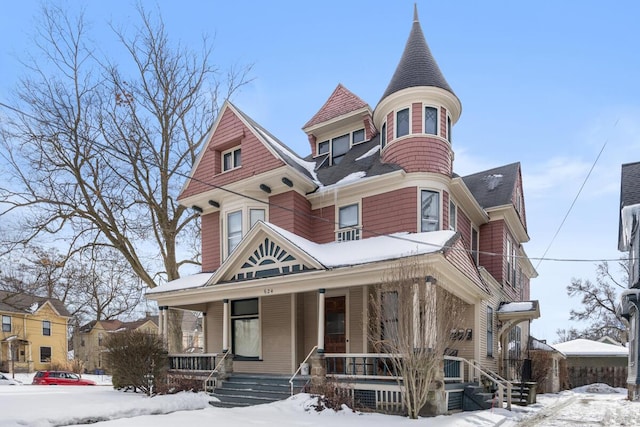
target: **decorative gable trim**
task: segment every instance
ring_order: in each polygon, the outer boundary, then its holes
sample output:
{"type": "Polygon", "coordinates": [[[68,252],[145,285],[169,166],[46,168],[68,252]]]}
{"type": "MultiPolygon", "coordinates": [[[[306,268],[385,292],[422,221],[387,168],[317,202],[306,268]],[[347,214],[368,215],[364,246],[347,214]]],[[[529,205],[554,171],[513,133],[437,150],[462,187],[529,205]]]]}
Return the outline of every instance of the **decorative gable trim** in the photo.
{"type": "Polygon", "coordinates": [[[310,271],[315,270],[324,270],[325,266],[296,245],[277,233],[260,220],[243,239],[235,250],[223,263],[206,286],[214,286],[219,283],[238,282],[310,271]]]}

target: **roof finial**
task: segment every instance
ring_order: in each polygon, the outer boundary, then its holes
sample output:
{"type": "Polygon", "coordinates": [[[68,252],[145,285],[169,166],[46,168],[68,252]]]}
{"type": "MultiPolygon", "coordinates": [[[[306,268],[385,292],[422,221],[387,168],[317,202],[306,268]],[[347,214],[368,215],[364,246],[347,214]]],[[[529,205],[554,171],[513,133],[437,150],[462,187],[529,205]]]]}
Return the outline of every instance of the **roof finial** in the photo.
{"type": "Polygon", "coordinates": [[[414,3],[414,17],[413,21],[415,22],[419,22],[418,15],[417,7],[417,3],[414,3]]]}

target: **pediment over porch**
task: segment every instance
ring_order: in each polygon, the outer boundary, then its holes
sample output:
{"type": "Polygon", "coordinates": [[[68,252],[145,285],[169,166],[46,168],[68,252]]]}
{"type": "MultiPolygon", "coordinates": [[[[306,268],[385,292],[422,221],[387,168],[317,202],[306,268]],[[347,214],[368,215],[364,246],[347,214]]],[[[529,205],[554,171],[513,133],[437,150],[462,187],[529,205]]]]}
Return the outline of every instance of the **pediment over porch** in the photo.
{"type": "Polygon", "coordinates": [[[259,221],[243,239],[231,255],[227,258],[209,281],[207,286],[214,286],[221,283],[240,282],[268,277],[281,276],[309,271],[326,269],[326,267],[300,246],[280,232],[279,228],[267,223],[259,221]]]}

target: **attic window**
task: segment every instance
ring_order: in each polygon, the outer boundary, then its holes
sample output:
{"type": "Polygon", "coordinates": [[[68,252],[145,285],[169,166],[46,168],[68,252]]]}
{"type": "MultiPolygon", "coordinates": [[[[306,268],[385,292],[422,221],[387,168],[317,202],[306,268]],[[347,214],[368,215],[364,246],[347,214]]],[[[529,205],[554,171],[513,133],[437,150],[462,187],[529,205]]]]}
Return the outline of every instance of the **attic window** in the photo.
{"type": "Polygon", "coordinates": [[[222,170],[225,171],[231,170],[237,168],[241,166],[241,151],[240,147],[237,147],[222,153],[222,170]]]}
{"type": "Polygon", "coordinates": [[[353,132],[352,133],[352,144],[357,144],[363,142],[365,139],[365,131],[364,129],[360,129],[353,132]]]}

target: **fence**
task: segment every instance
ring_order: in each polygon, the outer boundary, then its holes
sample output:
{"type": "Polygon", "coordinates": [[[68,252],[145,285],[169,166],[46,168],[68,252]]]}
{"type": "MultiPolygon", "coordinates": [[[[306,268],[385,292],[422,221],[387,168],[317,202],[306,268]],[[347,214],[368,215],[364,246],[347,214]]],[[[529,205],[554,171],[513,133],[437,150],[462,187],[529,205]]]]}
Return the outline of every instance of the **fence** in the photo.
{"type": "Polygon", "coordinates": [[[619,367],[568,367],[569,385],[572,388],[595,383],[602,383],[607,384],[613,387],[619,387],[626,388],[627,384],[627,367],[619,367]]]}

